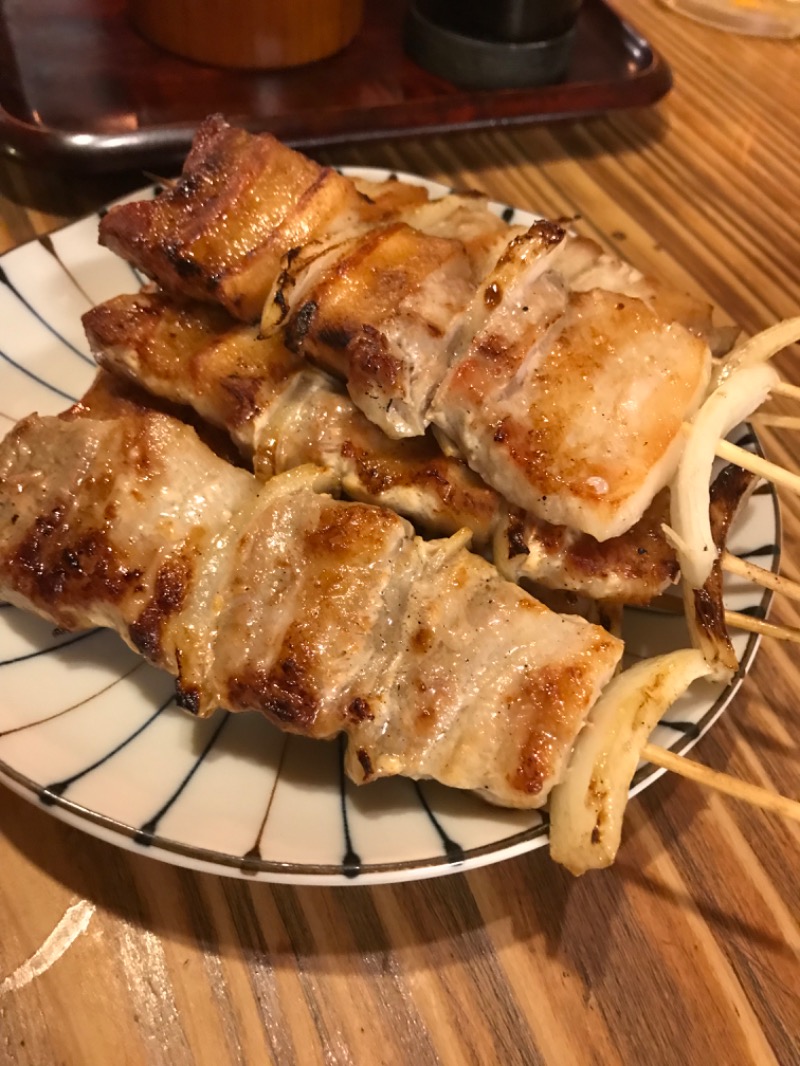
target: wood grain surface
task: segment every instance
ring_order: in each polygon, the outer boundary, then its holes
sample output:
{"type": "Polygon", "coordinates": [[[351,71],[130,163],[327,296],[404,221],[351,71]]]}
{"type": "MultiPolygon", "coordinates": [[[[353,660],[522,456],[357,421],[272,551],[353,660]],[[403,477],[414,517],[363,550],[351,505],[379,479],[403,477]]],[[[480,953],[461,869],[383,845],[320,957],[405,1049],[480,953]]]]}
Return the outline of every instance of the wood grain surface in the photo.
{"type": "MultiPolygon", "coordinates": [[[[742,807],[684,781],[665,777],[630,805],[622,849],[615,867],[575,880],[540,851],[500,865],[435,881],[373,888],[303,889],[254,885],[198,875],[129,854],[70,829],[3,789],[0,793],[0,1064],[75,1066],[221,1064],[475,1064],[785,1066],[800,1063],[800,827],[742,807]]],[[[750,332],[800,310],[800,45],[722,35],[670,14],[651,0],[620,0],[619,8],[649,35],[675,68],[675,90],[658,108],[558,127],[464,134],[336,150],[337,162],[387,165],[486,190],[499,199],[552,215],[581,215],[584,227],[641,267],[712,298],[724,315],[750,332]]],[[[797,647],[765,641],[740,696],[693,754],[713,767],[800,797],[800,674],[797,647]]],[[[7,249],[141,182],[141,175],[80,182],[8,163],[0,179],[0,249],[7,249]]],[[[782,492],[785,573],[800,578],[800,500],[782,492]]],[[[797,440],[789,431],[763,431],[769,457],[796,466],[797,440]]],[[[774,618],[800,624],[798,605],[776,601],[774,618]]],[[[800,384],[796,350],[779,360],[786,378],[800,384]]],[[[770,409],[791,413],[787,400],[770,409]]]]}

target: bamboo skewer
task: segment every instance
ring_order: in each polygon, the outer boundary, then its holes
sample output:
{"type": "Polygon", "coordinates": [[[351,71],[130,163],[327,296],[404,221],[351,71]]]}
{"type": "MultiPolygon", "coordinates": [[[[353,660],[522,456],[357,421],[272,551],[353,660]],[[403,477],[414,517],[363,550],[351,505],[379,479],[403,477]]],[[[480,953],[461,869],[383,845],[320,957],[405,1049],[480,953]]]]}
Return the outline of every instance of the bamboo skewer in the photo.
{"type": "Polygon", "coordinates": [[[800,494],[800,475],[791,472],[782,467],[725,440],[721,440],[716,444],[715,453],[719,458],[732,463],[761,477],[790,489],[796,493],[800,494]]]}
{"type": "Polygon", "coordinates": [[[772,623],[734,611],[725,610],[724,617],[727,626],[793,643],[800,643],[800,628],[785,626],[772,623]]]}
{"type": "Polygon", "coordinates": [[[697,762],[675,754],[658,746],[647,743],[642,752],[642,757],[652,763],[678,775],[762,809],[776,813],[796,821],[800,822],[800,803],[771,790],[742,781],[727,774],[715,771],[697,762]]]}
{"type": "Polygon", "coordinates": [[[793,399],[800,399],[800,386],[790,384],[790,383],[781,381],[772,386],[771,391],[772,395],[779,395],[793,399]]]}
{"type": "Polygon", "coordinates": [[[721,556],[721,565],[723,570],[734,575],[742,577],[758,585],[772,590],[794,600],[800,600],[800,583],[735,556],[725,550],[721,556]]]}
{"type": "MultiPolygon", "coordinates": [[[[738,629],[800,644],[800,628],[785,626],[767,622],[762,619],[731,610],[725,610],[724,618],[727,626],[738,629]]],[[[650,604],[644,607],[634,607],[633,609],[647,610],[651,609],[669,614],[684,615],[684,605],[679,598],[667,594],[655,598],[650,604]]]]}

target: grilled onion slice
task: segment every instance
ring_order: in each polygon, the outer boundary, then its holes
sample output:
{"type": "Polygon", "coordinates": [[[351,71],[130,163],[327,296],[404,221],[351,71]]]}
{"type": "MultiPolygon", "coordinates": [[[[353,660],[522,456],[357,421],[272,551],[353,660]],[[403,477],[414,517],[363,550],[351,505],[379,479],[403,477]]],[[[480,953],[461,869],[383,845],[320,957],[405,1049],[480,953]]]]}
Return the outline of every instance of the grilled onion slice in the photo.
{"type": "Polygon", "coordinates": [[[606,867],[613,862],[620,843],[622,823],[629,787],[648,737],[669,706],[697,679],[708,675],[711,669],[698,649],[683,649],[638,663],[612,680],[595,705],[574,747],[563,781],[553,789],[549,803],[550,817],[550,853],[553,860],[564,865],[576,876],[589,869],[606,867]]]}
{"type": "Polygon", "coordinates": [[[764,363],[756,363],[739,368],[718,385],[701,407],[687,431],[687,440],[671,490],[671,528],[664,526],[665,534],[677,551],[683,580],[693,588],[702,588],[712,571],[717,552],[712,535],[709,515],[711,474],[718,441],[762,404],[780,378],[774,368],[764,363]]]}
{"type": "Polygon", "coordinates": [[[720,384],[744,367],[766,362],[789,345],[800,340],[800,315],[778,323],[737,346],[732,350],[717,371],[715,385],[720,384]]]}

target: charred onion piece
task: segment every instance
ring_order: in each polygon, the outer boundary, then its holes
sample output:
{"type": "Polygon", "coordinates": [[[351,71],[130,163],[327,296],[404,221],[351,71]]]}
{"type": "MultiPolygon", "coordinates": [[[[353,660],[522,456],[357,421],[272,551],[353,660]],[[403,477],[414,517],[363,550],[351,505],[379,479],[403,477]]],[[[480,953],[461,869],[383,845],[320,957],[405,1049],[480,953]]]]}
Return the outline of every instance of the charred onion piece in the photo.
{"type": "Polygon", "coordinates": [[[729,681],[738,666],[738,660],[728,634],[723,597],[723,580],[721,559],[731,525],[756,485],[757,479],[754,475],[733,465],[724,468],[716,479],[711,489],[709,510],[711,532],[716,551],[711,573],[701,588],[694,588],[687,582],[683,583],[685,615],[694,646],[702,651],[715,679],[729,681]]]}
{"type": "Polygon", "coordinates": [[[697,679],[709,675],[710,669],[699,650],[685,649],[637,663],[610,682],[595,705],[576,743],[563,781],[553,789],[550,799],[550,852],[553,860],[564,865],[576,876],[590,869],[606,867],[614,861],[621,838],[622,819],[630,785],[642,750],[651,732],[670,705],[697,679]]]}

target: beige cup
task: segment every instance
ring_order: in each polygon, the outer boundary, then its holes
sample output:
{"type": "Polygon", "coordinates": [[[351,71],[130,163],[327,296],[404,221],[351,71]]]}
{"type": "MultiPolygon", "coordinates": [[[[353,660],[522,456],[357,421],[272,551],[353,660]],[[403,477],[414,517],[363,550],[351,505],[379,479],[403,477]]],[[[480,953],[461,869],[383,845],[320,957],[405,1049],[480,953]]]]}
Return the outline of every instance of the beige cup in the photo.
{"type": "Polygon", "coordinates": [[[130,0],[130,11],[133,23],[143,35],[158,45],[178,55],[215,66],[237,68],[276,69],[300,65],[324,58],[342,49],[353,39],[360,25],[363,12],[363,0],[130,0]]]}

